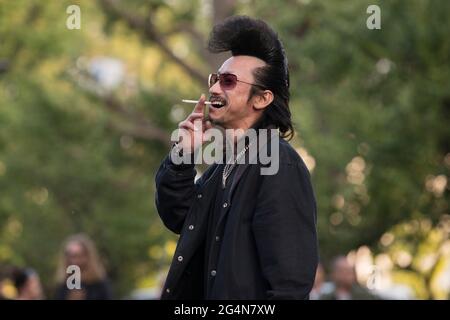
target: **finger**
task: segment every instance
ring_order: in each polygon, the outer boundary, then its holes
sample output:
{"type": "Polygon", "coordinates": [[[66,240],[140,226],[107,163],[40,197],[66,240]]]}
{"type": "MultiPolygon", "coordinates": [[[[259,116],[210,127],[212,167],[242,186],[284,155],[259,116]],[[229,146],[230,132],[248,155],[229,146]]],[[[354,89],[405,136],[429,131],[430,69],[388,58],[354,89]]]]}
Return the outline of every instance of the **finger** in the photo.
{"type": "Polygon", "coordinates": [[[209,129],[213,128],[211,121],[207,120],[208,121],[205,121],[204,125],[204,129],[205,131],[209,129]]]}
{"type": "Polygon", "coordinates": [[[193,113],[200,113],[204,114],[204,108],[205,104],[204,103],[206,99],[205,95],[203,93],[200,97],[199,101],[194,108],[193,113]]]}
{"type": "Polygon", "coordinates": [[[203,129],[203,123],[201,119],[198,119],[193,122],[195,132],[196,131],[198,131],[203,129]]]}
{"type": "Polygon", "coordinates": [[[195,128],[194,124],[192,122],[188,121],[184,120],[186,121],[183,121],[179,123],[179,127],[180,129],[184,129],[196,131],[199,129],[195,128]]]}
{"type": "Polygon", "coordinates": [[[212,131],[208,129],[212,129],[213,127],[211,121],[208,120],[204,122],[203,127],[203,133],[202,138],[203,142],[210,141],[211,141],[212,133],[212,131]]]}
{"type": "Polygon", "coordinates": [[[203,116],[203,113],[192,113],[188,116],[187,120],[191,121],[191,122],[195,120],[196,119],[203,118],[204,114],[203,116]]]}

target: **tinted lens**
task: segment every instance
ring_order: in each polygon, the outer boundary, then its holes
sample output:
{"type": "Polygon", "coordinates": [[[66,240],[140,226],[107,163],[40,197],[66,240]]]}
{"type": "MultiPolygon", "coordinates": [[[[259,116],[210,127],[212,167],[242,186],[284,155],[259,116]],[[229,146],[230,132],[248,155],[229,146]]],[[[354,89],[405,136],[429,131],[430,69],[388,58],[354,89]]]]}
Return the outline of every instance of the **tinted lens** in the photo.
{"type": "Polygon", "coordinates": [[[210,74],[208,80],[208,84],[210,88],[219,80],[219,78],[217,74],[210,74]]]}
{"type": "Polygon", "coordinates": [[[235,75],[231,74],[222,74],[218,77],[220,77],[220,84],[223,90],[230,90],[234,88],[236,86],[237,82],[237,78],[235,75]]]}

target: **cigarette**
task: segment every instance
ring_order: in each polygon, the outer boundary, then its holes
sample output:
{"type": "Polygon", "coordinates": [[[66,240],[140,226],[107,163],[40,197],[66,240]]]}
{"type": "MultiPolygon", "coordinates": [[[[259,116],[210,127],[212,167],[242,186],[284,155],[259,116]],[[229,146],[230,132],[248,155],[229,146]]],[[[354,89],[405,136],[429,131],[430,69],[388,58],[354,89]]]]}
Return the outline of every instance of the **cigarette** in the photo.
{"type": "MultiPolygon", "coordinates": [[[[196,104],[200,101],[195,100],[191,100],[183,99],[182,102],[187,103],[196,104]]],[[[212,104],[212,103],[208,101],[204,101],[204,104],[208,105],[212,104]]]]}

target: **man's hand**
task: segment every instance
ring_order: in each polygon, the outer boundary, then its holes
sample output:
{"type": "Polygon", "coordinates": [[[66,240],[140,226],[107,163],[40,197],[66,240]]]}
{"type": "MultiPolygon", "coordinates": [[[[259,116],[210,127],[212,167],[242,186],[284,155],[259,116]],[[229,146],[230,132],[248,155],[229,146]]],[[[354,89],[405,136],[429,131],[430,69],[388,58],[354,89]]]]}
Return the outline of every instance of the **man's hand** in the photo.
{"type": "Polygon", "coordinates": [[[207,137],[205,131],[213,127],[212,126],[211,122],[205,120],[204,110],[206,97],[203,93],[198,102],[194,108],[191,114],[184,120],[178,124],[179,132],[179,137],[181,137],[179,144],[183,151],[187,153],[191,153],[199,147],[205,142],[207,137]]]}

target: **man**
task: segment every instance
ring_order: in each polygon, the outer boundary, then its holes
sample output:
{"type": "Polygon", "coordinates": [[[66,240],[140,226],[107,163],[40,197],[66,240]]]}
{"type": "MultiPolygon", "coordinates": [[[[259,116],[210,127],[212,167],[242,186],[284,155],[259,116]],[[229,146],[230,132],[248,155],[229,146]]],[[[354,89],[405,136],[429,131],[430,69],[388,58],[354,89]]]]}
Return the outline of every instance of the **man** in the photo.
{"type": "MultiPolygon", "coordinates": [[[[201,97],[193,112],[178,127],[184,131],[183,139],[174,145],[172,152],[163,162],[156,176],[156,203],[159,214],[165,225],[180,236],[171,267],[163,290],[162,299],[307,299],[313,283],[318,259],[316,231],[316,205],[308,171],[301,158],[284,138],[292,137],[293,129],[289,107],[289,78],[286,55],[276,33],[265,22],[239,16],[230,18],[215,26],[211,34],[208,46],[211,52],[231,51],[232,57],[224,62],[217,74],[210,76],[209,87],[210,101],[208,118],[204,117],[205,95],[201,97]],[[259,162],[233,165],[235,160],[234,155],[230,162],[212,164],[196,183],[194,164],[186,163],[176,164],[172,155],[191,154],[201,146],[206,137],[195,139],[195,134],[206,133],[212,126],[230,130],[278,129],[276,136],[271,136],[258,147],[276,145],[278,166],[276,174],[263,175],[261,169],[264,165],[259,162]]],[[[236,143],[240,135],[236,134],[232,143],[236,143]]],[[[245,147],[256,142],[252,139],[245,147]]]]}
{"type": "Polygon", "coordinates": [[[14,270],[12,278],[17,291],[17,300],[40,300],[44,299],[44,295],[39,276],[33,269],[28,268],[24,269],[18,268],[14,270]]]}
{"type": "Polygon", "coordinates": [[[327,294],[322,295],[320,298],[322,300],[375,300],[380,299],[375,295],[371,294],[368,290],[362,287],[357,283],[355,271],[353,267],[345,256],[338,256],[333,260],[332,265],[332,271],[331,276],[334,286],[334,290],[327,294]]]}

